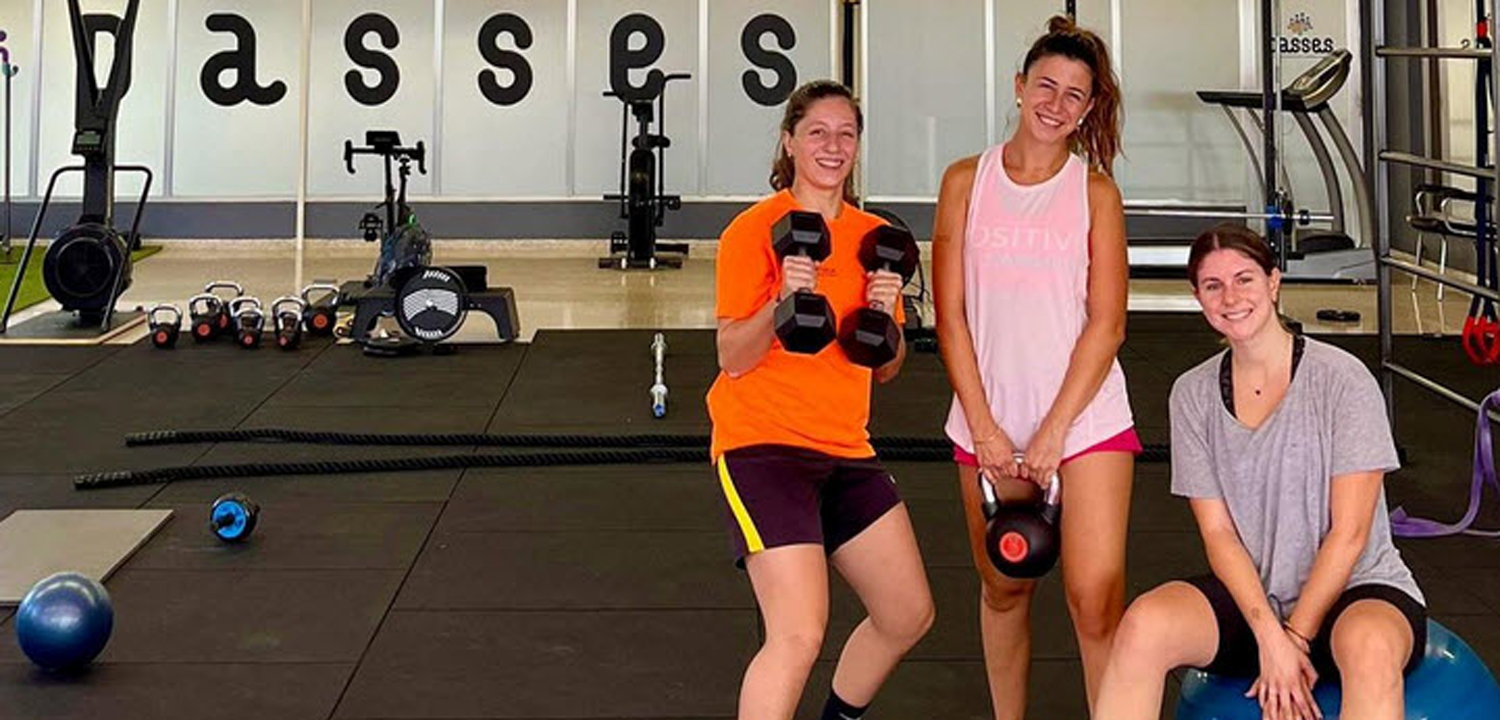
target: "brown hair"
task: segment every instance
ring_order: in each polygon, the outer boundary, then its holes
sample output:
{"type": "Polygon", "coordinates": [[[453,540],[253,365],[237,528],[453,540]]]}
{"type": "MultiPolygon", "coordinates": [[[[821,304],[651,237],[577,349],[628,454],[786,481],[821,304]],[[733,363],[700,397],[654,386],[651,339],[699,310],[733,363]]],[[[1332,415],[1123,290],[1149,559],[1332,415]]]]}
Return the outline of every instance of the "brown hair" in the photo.
{"type": "Polygon", "coordinates": [[[1195,290],[1198,284],[1198,271],[1202,261],[1210,253],[1217,250],[1234,250],[1247,257],[1261,267],[1268,275],[1278,267],[1275,257],[1268,243],[1257,233],[1242,225],[1230,224],[1226,223],[1213,227],[1198,236],[1191,245],[1187,267],[1187,276],[1195,290]]]}
{"type": "MultiPolygon", "coordinates": [[[[788,96],[780,130],[787,135],[794,134],[797,125],[805,116],[810,106],[817,101],[829,98],[843,98],[852,106],[855,115],[857,130],[862,135],[864,120],[860,105],[849,88],[833,80],[814,80],[799,87],[788,96]]],[[[769,180],[771,188],[778,191],[791,188],[795,180],[795,161],[784,151],[779,134],[769,180]]],[[[858,168],[856,163],[846,180],[843,193],[845,201],[852,204],[858,201],[855,182],[858,168]]]]}
{"type": "Polygon", "coordinates": [[[1025,75],[1036,61],[1049,56],[1061,56],[1084,63],[1090,68],[1093,78],[1091,97],[1093,108],[1086,116],[1082,125],[1072,137],[1070,150],[1084,158],[1091,168],[1106,175],[1113,176],[1112,167],[1116,156],[1120,154],[1123,115],[1119,82],[1113,70],[1109,52],[1103,40],[1094,32],[1079,27],[1070,16],[1057,15],[1049,20],[1047,33],[1036,40],[1025,57],[1021,72],[1025,75]]]}

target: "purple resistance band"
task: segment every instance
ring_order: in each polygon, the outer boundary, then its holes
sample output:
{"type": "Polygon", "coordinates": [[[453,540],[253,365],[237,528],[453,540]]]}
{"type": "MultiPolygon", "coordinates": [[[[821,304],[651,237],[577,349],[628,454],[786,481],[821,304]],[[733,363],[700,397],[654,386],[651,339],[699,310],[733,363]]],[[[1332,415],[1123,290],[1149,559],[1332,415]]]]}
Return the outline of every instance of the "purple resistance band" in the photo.
{"type": "Polygon", "coordinates": [[[1500,389],[1486,398],[1480,405],[1475,434],[1475,452],[1472,481],[1469,496],[1469,505],[1464,517],[1454,524],[1445,524],[1433,520],[1408,516],[1400,506],[1391,513],[1391,526],[1394,535],[1402,537],[1424,538],[1441,537],[1461,534],[1500,539],[1500,530],[1479,530],[1471,527],[1478,513],[1485,484],[1500,493],[1500,481],[1497,477],[1488,411],[1493,410],[1500,411],[1500,389]]]}

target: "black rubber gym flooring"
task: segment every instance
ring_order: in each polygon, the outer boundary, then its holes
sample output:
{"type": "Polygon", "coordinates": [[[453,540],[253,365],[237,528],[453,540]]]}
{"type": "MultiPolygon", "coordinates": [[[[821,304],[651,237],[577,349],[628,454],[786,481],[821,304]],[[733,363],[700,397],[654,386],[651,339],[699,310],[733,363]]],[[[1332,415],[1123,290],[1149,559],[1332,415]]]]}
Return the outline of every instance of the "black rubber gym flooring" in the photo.
{"type": "MultiPolygon", "coordinates": [[[[388,448],[239,444],[125,448],[123,433],[166,428],[286,427],[357,432],[474,433],[707,433],[703,396],[716,370],[712,332],[670,330],[666,377],[671,392],[668,418],[649,417],[650,331],[541,332],[530,345],[465,348],[456,355],[381,360],[363,357],[354,347],[314,344],[295,353],[210,346],[0,349],[0,518],[17,508],[172,507],[174,519],[108,581],[116,610],[115,636],[89,673],[59,679],[33,669],[16,646],[9,610],[0,610],[0,717],[117,719],[733,718],[741,672],[758,645],[758,622],[748,582],[730,563],[715,479],[707,464],[530,468],[204,481],[83,492],[72,489],[73,473],[170,465],[496,452],[494,448],[388,448]],[[252,542],[223,546],[205,528],[208,502],[231,488],[249,493],[264,509],[252,542]]],[[[938,604],[937,625],[888,683],[871,718],[987,718],[988,700],[977,632],[977,584],[970,566],[951,463],[892,463],[912,513],[938,604]]],[[[1400,383],[1397,430],[1409,464],[1387,483],[1391,504],[1447,520],[1461,516],[1470,472],[1474,418],[1467,412],[1400,383]]],[[[1464,636],[1492,667],[1500,668],[1500,544],[1468,538],[1401,542],[1438,618],[1464,636]]],[[[1166,396],[1174,377],[1219,348],[1198,315],[1137,316],[1121,356],[1144,441],[1167,442],[1166,396]]],[[[1130,593],[1207,568],[1185,502],[1168,495],[1166,464],[1139,464],[1129,547],[1130,593]]],[[[1081,672],[1059,581],[1045,580],[1035,609],[1031,717],[1083,718],[1081,672]]],[[[949,402],[946,381],[936,355],[913,355],[899,381],[876,390],[874,434],[937,437],[949,402]]],[[[1455,341],[1402,338],[1400,358],[1477,398],[1494,387],[1496,374],[1469,367],[1455,341]]],[[[853,594],[836,582],[829,639],[798,717],[815,717],[842,640],[861,614],[853,594]]],[[[1373,361],[1373,337],[1335,340],[1373,361]]],[[[1500,525],[1493,497],[1480,519],[1500,525]]]]}

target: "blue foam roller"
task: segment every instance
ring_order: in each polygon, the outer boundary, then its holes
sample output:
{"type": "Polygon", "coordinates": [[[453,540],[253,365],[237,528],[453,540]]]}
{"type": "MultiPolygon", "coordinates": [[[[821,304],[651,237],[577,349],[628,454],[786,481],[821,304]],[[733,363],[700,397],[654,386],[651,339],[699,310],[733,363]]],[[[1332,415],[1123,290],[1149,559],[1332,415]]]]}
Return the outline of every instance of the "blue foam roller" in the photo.
{"type": "MultiPolygon", "coordinates": [[[[1437,622],[1429,620],[1427,646],[1422,661],[1405,680],[1405,716],[1407,720],[1494,720],[1500,717],[1500,686],[1484,664],[1464,641],[1437,622]]],[[[1219,677],[1191,669],[1184,677],[1176,715],[1177,720],[1261,720],[1262,716],[1257,700],[1244,697],[1253,679],[1219,677]]],[[[1326,720],[1337,720],[1341,706],[1340,688],[1335,684],[1321,681],[1314,689],[1314,696],[1326,720]]]]}

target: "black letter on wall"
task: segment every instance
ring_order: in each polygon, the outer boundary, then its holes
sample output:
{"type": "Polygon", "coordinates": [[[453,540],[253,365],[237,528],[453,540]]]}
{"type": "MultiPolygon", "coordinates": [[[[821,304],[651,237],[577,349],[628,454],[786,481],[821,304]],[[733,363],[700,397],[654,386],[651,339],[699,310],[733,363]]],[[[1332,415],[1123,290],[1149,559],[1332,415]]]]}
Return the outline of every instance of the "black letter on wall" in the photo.
{"type": "Polygon", "coordinates": [[[478,78],[479,88],[484,97],[493,104],[501,106],[515,105],[525,99],[533,85],[533,70],[522,54],[500,48],[498,42],[500,35],[507,33],[511,35],[518,50],[528,50],[533,44],[532,30],[522,18],[510,13],[502,13],[489,18],[480,29],[478,43],[481,56],[492,66],[509,70],[513,76],[513,81],[508,85],[501,85],[494,70],[487,69],[480,72],[478,78]]]}
{"type": "Polygon", "coordinates": [[[262,88],[255,79],[256,54],[256,38],[254,28],[244,17],[234,14],[220,13],[208,15],[204,24],[210,32],[230,32],[236,37],[236,48],[214,54],[205,63],[200,74],[200,85],[207,99],[217,105],[231,107],[247,100],[258,105],[269,105],[277,103],[287,94],[286,84],[277,80],[262,88]],[[223,72],[234,69],[236,76],[233,86],[226,86],[221,83],[223,72]]]}
{"type": "Polygon", "coordinates": [[[624,17],[613,27],[610,38],[610,89],[626,101],[651,100],[659,95],[664,84],[664,73],[653,69],[647,75],[646,81],[640,86],[630,85],[629,70],[648,68],[660,58],[665,47],[665,35],[662,27],[655,19],[645,14],[635,13],[624,17]],[[640,34],[646,41],[642,48],[634,50],[630,48],[631,35],[640,34]]]}
{"type": "Polygon", "coordinates": [[[386,53],[368,49],[363,44],[364,37],[372,32],[378,35],[382,46],[387,50],[394,49],[399,43],[399,33],[397,27],[388,17],[375,13],[368,13],[355,19],[346,31],[344,46],[349,57],[356,65],[377,71],[380,76],[378,83],[373,87],[365,85],[361,72],[353,69],[344,75],[345,86],[351,98],[362,105],[375,106],[385,103],[395,94],[400,82],[400,71],[394,60],[386,53]]]}
{"type": "Polygon", "coordinates": [[[796,86],[797,75],[795,66],[786,55],[763,48],[760,43],[763,36],[769,33],[775,36],[778,47],[784,51],[793,49],[797,43],[794,28],[782,17],[772,14],[762,14],[752,19],[744,28],[741,39],[742,49],[747,60],[755,67],[775,72],[777,81],[769,87],[762,85],[760,72],[748,69],[742,76],[742,85],[748,97],[753,101],[764,106],[776,106],[784,102],[796,86]]]}

